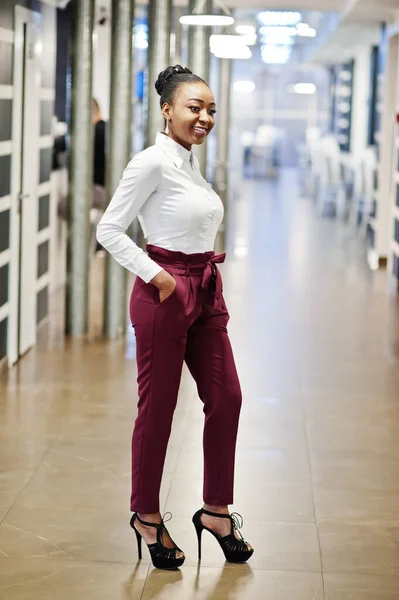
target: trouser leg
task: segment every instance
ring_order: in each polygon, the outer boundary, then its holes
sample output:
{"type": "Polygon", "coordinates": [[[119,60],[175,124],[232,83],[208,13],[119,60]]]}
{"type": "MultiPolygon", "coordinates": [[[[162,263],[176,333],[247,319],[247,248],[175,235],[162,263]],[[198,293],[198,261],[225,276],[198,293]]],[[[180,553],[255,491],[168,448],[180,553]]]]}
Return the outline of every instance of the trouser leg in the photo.
{"type": "Polygon", "coordinates": [[[242,399],[240,386],[232,350],[226,327],[228,319],[228,314],[223,301],[221,310],[208,309],[188,330],[185,360],[196,382],[199,395],[204,404],[205,419],[203,440],[204,450],[204,502],[213,505],[227,505],[233,503],[235,454],[237,433],[242,399]]]}
{"type": "Polygon", "coordinates": [[[139,398],[137,415],[132,440],[132,483],[131,510],[144,513],[155,513],[159,511],[159,494],[165,457],[172,424],[173,415],[176,405],[186,344],[186,333],[182,322],[176,322],[177,316],[183,313],[183,306],[177,306],[178,299],[174,295],[161,304],[154,302],[154,287],[137,279],[131,302],[131,316],[136,338],[139,398]]]}

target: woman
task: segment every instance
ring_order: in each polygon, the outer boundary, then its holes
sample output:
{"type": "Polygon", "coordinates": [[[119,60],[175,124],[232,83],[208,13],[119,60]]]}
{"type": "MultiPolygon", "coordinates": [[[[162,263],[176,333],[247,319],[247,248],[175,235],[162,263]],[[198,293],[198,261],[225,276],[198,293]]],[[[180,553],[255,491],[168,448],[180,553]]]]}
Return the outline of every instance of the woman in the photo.
{"type": "Polygon", "coordinates": [[[229,562],[247,561],[253,551],[238,531],[240,524],[236,515],[229,515],[228,506],[233,500],[234,458],[241,399],[241,392],[226,327],[229,317],[222,294],[222,284],[217,264],[224,261],[225,255],[215,255],[213,251],[215,237],[223,216],[223,207],[220,199],[201,175],[198,163],[191,150],[193,144],[202,144],[214,126],[216,109],[214,97],[208,85],[186,68],[177,65],[163,70],[155,84],[166,126],[165,133],[158,133],[154,145],[137,154],[127,166],[119,185],[98,227],[97,239],[119,263],[137,275],[130,302],[130,314],[136,337],[139,393],[138,412],[132,439],[132,468],[131,525],[136,534],[140,559],[142,537],[147,544],[155,567],[171,569],[182,565],[185,557],[170,537],[159,512],[159,493],[163,468],[184,360],[195,380],[205,413],[204,440],[204,507],[193,516],[201,555],[201,535],[204,528],[216,537],[229,562]],[[124,232],[137,215],[148,242],[146,255],[124,232]]]}

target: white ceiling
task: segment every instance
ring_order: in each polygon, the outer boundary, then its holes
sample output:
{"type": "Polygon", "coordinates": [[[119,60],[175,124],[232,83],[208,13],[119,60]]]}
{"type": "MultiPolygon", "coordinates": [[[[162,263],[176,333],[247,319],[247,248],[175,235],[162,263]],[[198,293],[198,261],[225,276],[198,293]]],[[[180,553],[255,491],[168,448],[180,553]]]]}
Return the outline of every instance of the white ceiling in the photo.
{"type": "Polygon", "coordinates": [[[341,15],[342,15],[343,20],[348,20],[352,22],[374,22],[391,21],[399,17],[399,4],[398,0],[346,0],[343,4],[341,15]]]}
{"type": "MultiPolygon", "coordinates": [[[[230,8],[249,8],[267,10],[280,10],[321,11],[340,11],[345,3],[345,0],[259,0],[225,0],[223,3],[230,8]]],[[[174,0],[174,5],[181,6],[186,6],[189,2],[186,0],[174,0]]],[[[138,0],[139,3],[147,4],[146,0],[138,0]]]]}

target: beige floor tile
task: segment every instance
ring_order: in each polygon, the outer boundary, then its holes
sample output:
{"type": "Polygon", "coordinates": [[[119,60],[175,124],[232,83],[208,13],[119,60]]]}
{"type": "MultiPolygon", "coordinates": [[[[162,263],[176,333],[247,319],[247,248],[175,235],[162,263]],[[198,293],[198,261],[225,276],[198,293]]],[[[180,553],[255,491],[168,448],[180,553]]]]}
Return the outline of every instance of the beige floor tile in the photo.
{"type": "Polygon", "coordinates": [[[393,576],[357,575],[332,574],[326,573],[324,576],[324,583],[326,600],[397,600],[399,597],[399,576],[393,576]]]}
{"type": "Polygon", "coordinates": [[[376,520],[362,523],[348,520],[328,520],[318,522],[318,527],[322,557],[323,571],[333,573],[350,573],[384,575],[395,575],[399,568],[399,519],[390,524],[376,520]]]}
{"type": "Polygon", "coordinates": [[[238,440],[242,447],[255,448],[306,448],[307,444],[305,430],[302,420],[270,419],[256,425],[243,423],[240,424],[238,440]]]}
{"type": "Polygon", "coordinates": [[[52,442],[49,439],[46,443],[39,439],[35,440],[30,439],[28,440],[15,437],[5,437],[1,438],[0,467],[0,474],[12,469],[19,470],[34,470],[40,463],[52,442]]]}
{"type": "MultiPolygon", "coordinates": [[[[28,510],[36,509],[61,510],[89,509],[98,510],[107,509],[111,511],[124,512],[129,510],[130,486],[130,469],[123,472],[116,470],[100,468],[96,470],[91,469],[89,464],[85,469],[77,470],[70,468],[54,469],[51,464],[43,463],[31,479],[18,500],[18,505],[28,510]]],[[[163,479],[161,491],[161,504],[163,507],[171,482],[170,476],[166,475],[163,479]]]]}
{"type": "MultiPolygon", "coordinates": [[[[244,537],[256,550],[250,560],[251,569],[282,570],[316,572],[320,572],[321,568],[316,526],[312,523],[296,523],[252,521],[246,519],[242,530],[244,537]]],[[[178,545],[185,552],[187,565],[192,566],[197,565],[197,536],[190,518],[174,518],[168,529],[178,545]]],[[[202,566],[220,567],[225,564],[224,556],[217,541],[209,532],[205,531],[203,535],[202,548],[202,566]]]]}
{"type": "Polygon", "coordinates": [[[375,451],[325,451],[317,450],[310,453],[311,458],[312,478],[315,486],[333,489],[351,489],[356,490],[369,489],[399,491],[399,457],[394,454],[379,453],[376,448],[375,451]]]}
{"type": "MultiPolygon", "coordinates": [[[[354,363],[345,362],[340,364],[335,361],[333,367],[326,368],[325,370],[317,369],[317,365],[308,371],[300,370],[302,390],[305,395],[311,395],[317,392],[325,391],[329,393],[342,391],[346,393],[352,392],[369,394],[373,393],[380,394],[392,394],[399,393],[399,379],[397,370],[386,362],[381,365],[370,364],[368,369],[364,360],[360,360],[354,363]]],[[[344,344],[344,340],[341,339],[339,343],[344,344]]],[[[323,343],[328,343],[326,339],[323,343]]]]}
{"type": "Polygon", "coordinates": [[[305,395],[303,398],[303,405],[306,417],[323,417],[333,421],[338,419],[342,419],[342,415],[351,420],[355,419],[368,421],[373,418],[395,420],[399,419],[399,403],[397,395],[385,395],[378,393],[361,394],[356,392],[352,393],[347,393],[340,389],[338,392],[330,394],[322,393],[311,395],[305,395]]]}
{"type": "Polygon", "coordinates": [[[74,598],[81,600],[138,600],[141,596],[148,570],[148,564],[141,565],[137,568],[133,565],[123,564],[89,563],[72,561],[0,558],[0,597],[4,600],[70,600],[74,598]]]}
{"type": "Polygon", "coordinates": [[[247,395],[243,394],[243,399],[240,420],[240,424],[256,424],[260,421],[264,422],[271,418],[279,418],[282,420],[299,420],[303,419],[302,402],[302,398],[300,394],[294,394],[293,396],[285,395],[247,395]]]}
{"type": "Polygon", "coordinates": [[[307,450],[302,448],[294,449],[268,448],[270,449],[248,448],[242,448],[239,441],[237,445],[236,470],[236,485],[240,486],[249,478],[257,478],[265,482],[306,484],[310,482],[310,471],[307,450]]]}
{"type": "MultiPolygon", "coordinates": [[[[138,561],[136,538],[129,525],[130,513],[114,513],[110,511],[98,511],[78,510],[74,511],[34,510],[29,511],[17,506],[11,510],[0,526],[0,554],[9,557],[38,558],[50,558],[96,562],[114,562],[134,564],[138,561]]],[[[145,562],[150,562],[147,553],[143,556],[145,562]]]]}
{"type": "Polygon", "coordinates": [[[132,414],[127,414],[123,417],[108,416],[80,415],[72,415],[64,427],[59,439],[64,440],[78,439],[83,441],[86,440],[101,440],[104,444],[109,444],[116,440],[129,440],[133,431],[134,419],[132,414]]]}
{"type": "MultiPolygon", "coordinates": [[[[245,486],[236,485],[234,503],[230,510],[239,512],[246,519],[255,520],[315,522],[312,492],[310,485],[282,484],[271,482],[263,482],[255,478],[251,480],[247,479],[245,486]]],[[[190,479],[190,486],[187,486],[187,479],[180,475],[174,475],[165,508],[170,511],[176,516],[189,518],[202,506],[203,488],[203,479],[196,480],[190,479]]]]}
{"type": "Polygon", "coordinates": [[[250,565],[229,565],[219,569],[204,567],[188,567],[184,565],[181,570],[181,574],[156,571],[151,569],[146,582],[142,600],[206,600],[239,600],[246,598],[253,600],[263,600],[267,598],[275,600],[324,600],[323,588],[320,573],[301,573],[270,571],[252,571],[250,565]]]}
{"type": "Polygon", "coordinates": [[[322,417],[307,417],[306,424],[309,446],[313,450],[323,449],[332,450],[364,450],[368,451],[371,448],[377,448],[380,452],[393,453],[397,450],[397,441],[399,437],[399,416],[394,420],[389,420],[384,417],[380,418],[372,415],[368,417],[351,418],[347,417],[343,422],[342,416],[338,416],[334,419],[328,416],[322,417]]]}
{"type": "Polygon", "coordinates": [[[372,520],[385,521],[397,520],[399,517],[398,511],[399,501],[399,492],[392,492],[388,490],[334,490],[318,487],[314,487],[314,495],[317,519],[346,519],[364,521],[372,520]]]}
{"type": "Polygon", "coordinates": [[[0,472],[0,506],[7,507],[11,507],[29,480],[32,476],[32,471],[26,470],[13,470],[0,472]]]}
{"type": "Polygon", "coordinates": [[[0,523],[1,523],[8,512],[9,511],[9,507],[0,507],[0,523]]]}

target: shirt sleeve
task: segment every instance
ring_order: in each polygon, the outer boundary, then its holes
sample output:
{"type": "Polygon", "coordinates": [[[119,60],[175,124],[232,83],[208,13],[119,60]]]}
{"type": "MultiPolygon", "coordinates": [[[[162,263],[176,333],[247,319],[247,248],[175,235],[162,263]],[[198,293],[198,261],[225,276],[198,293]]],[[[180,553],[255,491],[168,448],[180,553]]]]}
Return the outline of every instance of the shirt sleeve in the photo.
{"type": "Polygon", "coordinates": [[[97,240],[113,257],[121,265],[138,276],[147,283],[153,279],[163,268],[153,261],[150,257],[131,240],[126,231],[138,214],[143,205],[158,186],[160,179],[160,165],[153,162],[143,153],[138,153],[127,165],[117,189],[99,223],[97,229],[97,240]]]}

